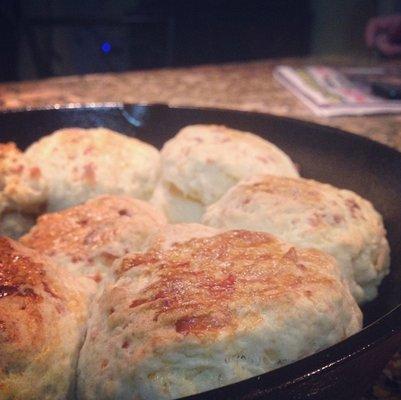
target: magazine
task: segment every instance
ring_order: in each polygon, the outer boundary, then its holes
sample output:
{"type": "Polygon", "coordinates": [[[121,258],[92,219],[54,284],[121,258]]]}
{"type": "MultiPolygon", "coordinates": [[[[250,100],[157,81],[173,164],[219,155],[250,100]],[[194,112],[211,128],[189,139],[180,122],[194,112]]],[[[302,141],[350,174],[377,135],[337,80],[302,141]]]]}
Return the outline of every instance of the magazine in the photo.
{"type": "Polygon", "coordinates": [[[296,96],[317,115],[327,117],[347,115],[358,115],[388,113],[401,113],[401,100],[392,100],[377,96],[372,93],[370,81],[388,75],[389,71],[384,68],[351,68],[341,69],[324,66],[307,66],[301,67],[279,66],[273,72],[274,76],[279,82],[296,96]]]}

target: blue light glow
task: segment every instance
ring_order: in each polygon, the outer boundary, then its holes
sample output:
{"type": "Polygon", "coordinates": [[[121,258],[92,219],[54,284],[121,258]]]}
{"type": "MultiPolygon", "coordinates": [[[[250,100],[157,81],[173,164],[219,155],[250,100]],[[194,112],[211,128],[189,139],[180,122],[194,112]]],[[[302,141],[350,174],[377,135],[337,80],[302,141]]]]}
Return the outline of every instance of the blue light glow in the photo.
{"type": "Polygon", "coordinates": [[[110,43],[108,42],[103,42],[101,46],[101,48],[102,52],[107,54],[108,53],[111,51],[112,47],[110,43]]]}

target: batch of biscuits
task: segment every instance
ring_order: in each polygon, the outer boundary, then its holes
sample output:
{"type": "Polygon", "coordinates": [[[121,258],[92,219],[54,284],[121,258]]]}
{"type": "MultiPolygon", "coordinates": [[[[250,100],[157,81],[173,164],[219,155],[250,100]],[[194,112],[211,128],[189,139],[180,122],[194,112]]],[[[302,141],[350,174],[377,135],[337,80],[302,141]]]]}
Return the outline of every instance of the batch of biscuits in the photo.
{"type": "Polygon", "coordinates": [[[382,218],[369,201],[350,191],[301,177],[302,172],[282,150],[257,135],[214,125],[194,125],[183,128],[159,150],[147,143],[104,128],[66,128],[43,137],[22,151],[12,142],[0,145],[0,309],[0,400],[114,399],[125,400],[175,399],[223,386],[267,372],[322,350],[358,332],[362,327],[362,314],[359,306],[375,298],[380,284],[389,271],[389,247],[382,218]]]}

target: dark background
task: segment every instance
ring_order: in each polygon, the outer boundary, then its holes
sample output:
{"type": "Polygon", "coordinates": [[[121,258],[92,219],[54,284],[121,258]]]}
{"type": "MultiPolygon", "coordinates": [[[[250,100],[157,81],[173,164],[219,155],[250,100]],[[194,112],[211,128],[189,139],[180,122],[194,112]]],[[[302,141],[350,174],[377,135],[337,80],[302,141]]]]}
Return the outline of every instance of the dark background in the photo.
{"type": "Polygon", "coordinates": [[[205,0],[201,1],[185,0],[37,0],[33,1],[0,0],[0,81],[43,78],[44,77],[109,71],[113,72],[129,70],[227,62],[277,57],[329,54],[364,54],[363,29],[368,18],[379,13],[391,12],[395,2],[374,0],[221,0],[205,0]]]}

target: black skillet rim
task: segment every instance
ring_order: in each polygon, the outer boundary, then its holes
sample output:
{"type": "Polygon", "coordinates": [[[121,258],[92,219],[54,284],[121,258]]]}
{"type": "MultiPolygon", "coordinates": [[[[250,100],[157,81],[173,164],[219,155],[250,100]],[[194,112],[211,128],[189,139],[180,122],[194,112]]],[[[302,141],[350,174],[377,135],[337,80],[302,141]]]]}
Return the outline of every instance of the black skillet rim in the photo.
{"type": "MultiPolygon", "coordinates": [[[[260,395],[267,395],[271,392],[295,383],[309,379],[325,370],[333,369],[353,359],[385,342],[395,335],[401,333],[401,303],[370,324],[354,335],[326,349],[295,362],[272,371],[229,385],[209,391],[187,397],[185,399],[198,400],[214,398],[237,398],[245,396],[250,399],[255,398],[260,395]],[[252,393],[250,393],[249,387],[252,387],[252,393]]],[[[327,134],[339,135],[343,137],[350,137],[361,144],[371,144],[401,159],[401,152],[389,146],[362,136],[336,128],[298,119],[257,112],[207,107],[173,106],[162,103],[132,103],[110,102],[94,103],[72,103],[60,105],[58,104],[7,109],[0,110],[0,115],[34,111],[44,111],[78,109],[119,109],[124,117],[127,108],[135,106],[146,107],[162,107],[174,110],[180,110],[224,112],[228,114],[240,114],[250,117],[267,118],[291,122],[316,129],[324,129],[327,134]]]]}

